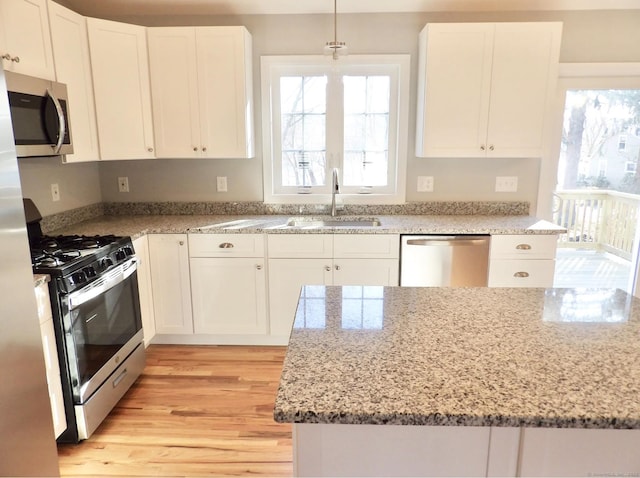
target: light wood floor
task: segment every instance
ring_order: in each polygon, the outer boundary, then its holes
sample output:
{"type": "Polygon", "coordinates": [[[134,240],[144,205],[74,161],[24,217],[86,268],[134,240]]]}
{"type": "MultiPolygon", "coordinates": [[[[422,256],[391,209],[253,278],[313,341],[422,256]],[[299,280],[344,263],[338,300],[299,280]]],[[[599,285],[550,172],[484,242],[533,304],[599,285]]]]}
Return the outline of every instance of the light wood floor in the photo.
{"type": "Polygon", "coordinates": [[[291,425],[273,422],[273,406],[285,352],[285,347],[183,346],[152,345],[147,350],[147,364],[143,374],[89,440],[76,445],[58,445],[61,476],[114,477],[176,477],[257,475],[278,477],[292,475],[291,425]]]}

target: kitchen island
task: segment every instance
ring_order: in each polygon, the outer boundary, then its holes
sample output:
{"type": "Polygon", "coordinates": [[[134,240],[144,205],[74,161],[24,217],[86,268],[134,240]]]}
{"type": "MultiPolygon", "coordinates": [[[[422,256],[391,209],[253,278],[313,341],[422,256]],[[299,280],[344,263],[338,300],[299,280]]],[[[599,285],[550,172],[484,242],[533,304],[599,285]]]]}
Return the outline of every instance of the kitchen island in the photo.
{"type": "Polygon", "coordinates": [[[273,414],[278,422],[294,422],[294,461],[297,476],[443,476],[508,476],[638,474],[640,470],[640,300],[616,289],[428,288],[307,286],[302,290],[273,414]]]}

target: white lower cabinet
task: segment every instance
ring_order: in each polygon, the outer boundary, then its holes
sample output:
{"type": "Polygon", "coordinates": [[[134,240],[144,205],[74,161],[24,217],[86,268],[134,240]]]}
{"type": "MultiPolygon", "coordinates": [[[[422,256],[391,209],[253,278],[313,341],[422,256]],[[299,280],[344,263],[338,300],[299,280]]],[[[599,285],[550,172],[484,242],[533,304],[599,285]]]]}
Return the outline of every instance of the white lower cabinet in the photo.
{"type": "Polygon", "coordinates": [[[156,331],[154,314],[150,264],[149,254],[148,239],[146,235],[133,240],[133,245],[137,260],[137,274],[140,305],[145,347],[149,345],[155,335],[156,331]]]}
{"type": "Polygon", "coordinates": [[[269,274],[269,313],[270,333],[286,345],[294,319],[300,290],[303,285],[352,285],[375,286],[398,285],[399,267],[399,236],[383,234],[334,235],[328,234],[281,234],[268,236],[269,274]]]}
{"type": "Polygon", "coordinates": [[[493,235],[491,237],[488,287],[552,287],[553,283],[555,267],[555,258],[557,239],[557,235],[493,235]]]}
{"type": "Polygon", "coordinates": [[[54,328],[48,288],[47,283],[42,283],[35,288],[35,290],[45,362],[46,374],[53,421],[54,431],[56,438],[65,431],[67,427],[61,383],[60,372],[54,328]]]}
{"type": "Polygon", "coordinates": [[[264,236],[260,234],[189,234],[189,247],[194,329],[194,334],[229,335],[267,335],[266,275],[264,253],[264,236]]]}
{"type": "Polygon", "coordinates": [[[193,326],[191,302],[191,286],[189,272],[189,259],[187,234],[153,234],[148,236],[149,240],[149,250],[153,303],[156,334],[193,334],[193,326]]]}

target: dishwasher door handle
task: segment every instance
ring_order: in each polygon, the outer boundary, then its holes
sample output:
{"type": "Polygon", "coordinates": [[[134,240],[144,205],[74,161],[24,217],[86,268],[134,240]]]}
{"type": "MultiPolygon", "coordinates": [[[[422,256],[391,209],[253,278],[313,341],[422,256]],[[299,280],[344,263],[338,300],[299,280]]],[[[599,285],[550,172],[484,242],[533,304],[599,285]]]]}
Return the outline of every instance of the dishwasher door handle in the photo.
{"type": "Polygon", "coordinates": [[[453,245],[460,246],[481,244],[487,241],[487,238],[466,238],[441,236],[427,239],[408,239],[406,242],[407,245],[416,246],[449,246],[453,245]]]}

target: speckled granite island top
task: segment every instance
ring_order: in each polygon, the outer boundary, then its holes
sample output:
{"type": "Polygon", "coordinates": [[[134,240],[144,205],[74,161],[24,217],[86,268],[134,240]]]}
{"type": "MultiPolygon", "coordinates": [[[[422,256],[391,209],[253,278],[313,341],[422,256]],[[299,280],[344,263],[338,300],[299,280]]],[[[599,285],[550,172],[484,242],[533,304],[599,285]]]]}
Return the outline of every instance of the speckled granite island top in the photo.
{"type": "Polygon", "coordinates": [[[640,300],[615,289],[441,288],[305,286],[302,291],[276,399],[274,415],[278,422],[311,423],[586,428],[640,428],[640,300]]]}

